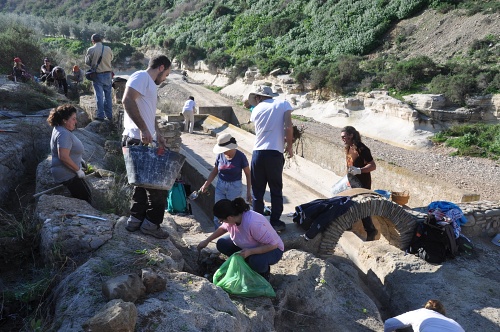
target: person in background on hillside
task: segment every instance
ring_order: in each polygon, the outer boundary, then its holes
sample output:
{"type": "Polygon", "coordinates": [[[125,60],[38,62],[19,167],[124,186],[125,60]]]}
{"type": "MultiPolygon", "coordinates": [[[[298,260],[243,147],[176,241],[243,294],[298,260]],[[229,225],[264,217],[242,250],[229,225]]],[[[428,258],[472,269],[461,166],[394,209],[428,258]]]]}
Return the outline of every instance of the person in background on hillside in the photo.
{"type": "Polygon", "coordinates": [[[8,79],[12,81],[21,82],[25,83],[31,79],[31,75],[27,72],[26,68],[22,61],[19,57],[15,57],[14,60],[14,64],[11,75],[8,75],[8,79]]]}
{"type": "Polygon", "coordinates": [[[61,88],[64,92],[64,95],[67,96],[68,90],[68,86],[66,78],[66,74],[63,68],[58,66],[56,66],[52,71],[52,77],[56,86],[57,86],[60,92],[61,88]]]}
{"type": "Polygon", "coordinates": [[[83,82],[83,78],[84,76],[83,72],[79,67],[78,65],[74,65],[72,69],[72,70],[71,74],[67,75],[67,80],[71,87],[77,87],[78,85],[79,84],[83,82]]]}
{"type": "MultiPolygon", "coordinates": [[[[252,202],[251,189],[251,179],[249,163],[245,154],[238,150],[236,139],[226,132],[217,136],[217,142],[212,151],[217,154],[215,165],[208,177],[206,181],[200,189],[204,193],[218,174],[218,179],[215,191],[215,203],[223,199],[233,200],[242,195],[242,170],[246,177],[247,188],[246,197],[248,202],[252,202]]],[[[218,219],[214,216],[214,224],[216,230],[220,225],[218,219]]]]}
{"type": "Polygon", "coordinates": [[[44,58],[44,64],[41,66],[40,71],[40,81],[43,82],[47,82],[47,84],[54,82],[53,78],[52,77],[52,72],[54,68],[49,58],[44,58]]]}
{"type": "Polygon", "coordinates": [[[264,214],[264,195],[266,190],[266,186],[269,185],[271,196],[271,206],[270,223],[276,231],[282,231],[286,229],[285,223],[280,220],[283,209],[283,182],[282,178],[284,163],[284,151],[290,159],[293,155],[293,126],[291,118],[292,107],[288,101],[284,100],[276,100],[271,96],[272,92],[269,87],[263,86],[258,86],[248,97],[249,104],[254,107],[249,120],[255,124],[256,137],[253,150],[251,165],[251,178],[253,198],[253,210],[258,213],[264,214]]]}
{"type": "Polygon", "coordinates": [[[99,121],[103,121],[105,117],[110,121],[112,121],[112,70],[111,63],[113,59],[113,53],[110,47],[102,45],[102,37],[98,34],[93,34],[91,37],[92,47],[88,48],[85,58],[85,63],[92,68],[96,68],[97,75],[95,79],[92,81],[95,95],[97,108],[95,120],[99,121]],[[100,57],[101,59],[100,63],[98,64],[100,57]]]}
{"type": "Polygon", "coordinates": [[[270,277],[270,265],[276,264],[282,257],[284,250],[284,244],[280,237],[263,215],[250,210],[250,207],[243,198],[239,197],[233,200],[222,199],[215,204],[212,211],[222,225],[216,230],[206,239],[200,242],[197,247],[198,251],[204,248],[212,241],[229,232],[229,236],[222,237],[216,242],[217,250],[228,257],[237,252],[242,256],[253,270],[260,274],[268,281],[270,277]]]}
{"type": "Polygon", "coordinates": [[[196,104],[193,96],[189,96],[188,100],[185,103],[183,107],[182,114],[184,117],[184,131],[186,132],[193,133],[194,125],[194,115],[196,111],[196,104]]]}
{"type": "Polygon", "coordinates": [[[436,331],[443,332],[464,332],[464,329],[455,321],[445,316],[446,314],[443,304],[437,300],[429,300],[423,308],[408,312],[386,320],[384,324],[384,332],[392,332],[407,327],[412,326],[413,331],[430,332],[436,331]]]}
{"type": "MultiPolygon", "coordinates": [[[[157,123],[155,119],[157,106],[157,86],[161,84],[170,73],[171,63],[167,56],[162,55],[151,58],[147,69],[134,72],[127,81],[122,103],[125,110],[124,117],[124,128],[121,146],[144,145],[152,144],[155,137],[160,147],[166,147],[164,137],[159,134],[157,123]]],[[[127,221],[126,229],[130,232],[139,230],[144,234],[150,235],[164,240],[170,235],[160,227],[163,220],[168,191],[134,186],[129,217],[127,221]]]]}
{"type": "MultiPolygon", "coordinates": [[[[360,134],[353,126],[345,126],[341,132],[341,138],[344,143],[348,173],[352,174],[358,179],[362,186],[362,188],[371,189],[371,175],[370,173],[376,169],[376,165],[369,148],[362,143],[360,134]]],[[[367,234],[366,241],[373,241],[378,232],[374,225],[370,216],[362,219],[363,226],[367,234]]]]}
{"type": "Polygon", "coordinates": [[[83,161],[82,156],[84,151],[84,147],[82,143],[72,132],[76,129],[77,121],[76,115],[77,111],[73,105],[65,104],[51,110],[47,121],[53,128],[50,145],[52,157],[51,170],[53,177],[55,181],[62,184],[67,187],[73,197],[84,200],[91,204],[91,190],[84,178],[85,174],[82,169],[83,161]]]}

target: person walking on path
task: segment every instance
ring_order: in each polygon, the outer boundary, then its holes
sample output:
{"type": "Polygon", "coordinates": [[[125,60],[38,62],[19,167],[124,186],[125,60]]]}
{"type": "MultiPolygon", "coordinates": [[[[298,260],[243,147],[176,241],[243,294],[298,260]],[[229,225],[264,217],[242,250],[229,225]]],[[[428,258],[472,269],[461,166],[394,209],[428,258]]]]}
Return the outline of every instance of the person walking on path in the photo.
{"type": "Polygon", "coordinates": [[[76,128],[77,120],[76,116],[77,110],[72,104],[65,104],[52,109],[47,120],[47,121],[53,128],[50,144],[52,158],[51,167],[51,172],[55,181],[62,184],[67,187],[73,197],[84,200],[91,204],[91,190],[88,184],[85,180],[85,174],[82,168],[83,161],[82,156],[84,151],[84,147],[82,143],[73,133],[76,128]]]}
{"type": "Polygon", "coordinates": [[[94,120],[103,121],[105,117],[110,121],[112,121],[112,70],[111,63],[113,59],[113,53],[110,47],[102,45],[102,37],[98,34],[93,34],[91,37],[92,47],[88,48],[85,58],[85,63],[92,68],[96,68],[97,77],[92,81],[96,100],[97,110],[94,120]],[[100,63],[98,64],[100,57],[101,59],[100,63]]]}
{"type": "Polygon", "coordinates": [[[446,317],[444,306],[439,300],[429,300],[423,308],[407,312],[397,316],[387,319],[384,324],[384,332],[392,332],[407,327],[412,326],[413,331],[428,332],[464,332],[464,330],[457,322],[450,318],[446,317]]]}
{"type": "MultiPolygon", "coordinates": [[[[137,71],[131,75],[127,82],[122,102],[125,110],[124,119],[124,128],[122,140],[122,146],[138,145],[142,144],[146,145],[151,143],[156,139],[160,147],[166,147],[164,138],[159,133],[155,119],[157,106],[157,85],[161,84],[170,73],[171,61],[163,54],[150,59],[147,70],[137,71]]],[[[163,220],[168,191],[134,186],[129,217],[127,221],[126,229],[131,232],[139,230],[144,234],[151,235],[157,238],[164,239],[170,235],[160,227],[163,220]]]]}
{"type": "MultiPolygon", "coordinates": [[[[376,164],[368,147],[362,143],[360,134],[353,126],[345,126],[341,132],[341,138],[344,143],[345,147],[346,161],[348,172],[356,177],[362,185],[362,188],[371,189],[371,172],[376,169],[376,164]]],[[[362,219],[363,226],[367,234],[366,241],[373,241],[378,232],[374,225],[370,216],[362,219]]]]}
{"type": "MultiPolygon", "coordinates": [[[[218,174],[218,179],[215,191],[215,203],[223,199],[233,200],[242,195],[242,170],[245,175],[247,187],[246,197],[248,202],[252,202],[251,189],[251,179],[249,163],[245,154],[238,150],[238,146],[235,138],[228,133],[224,133],[217,136],[217,142],[212,151],[217,154],[215,165],[202,187],[199,189],[204,193],[218,174]]],[[[214,224],[216,230],[220,225],[218,219],[214,215],[214,224]]]]}
{"type": "Polygon", "coordinates": [[[231,200],[224,199],[219,201],[214,205],[213,212],[222,225],[216,230],[206,239],[200,242],[197,247],[198,251],[204,248],[212,241],[229,232],[229,236],[224,236],[217,241],[217,250],[228,257],[237,252],[243,257],[251,268],[269,281],[270,273],[270,265],[276,264],[282,257],[284,250],[284,245],[282,240],[275,230],[271,227],[266,218],[260,214],[250,210],[249,206],[242,197],[231,200]]]}
{"type": "Polygon", "coordinates": [[[250,119],[255,125],[256,139],[254,145],[251,164],[251,176],[253,199],[253,211],[264,214],[264,195],[268,184],[271,196],[271,207],[270,222],[276,231],[283,231],[286,227],[285,223],[280,220],[283,209],[283,183],[282,176],[284,164],[284,151],[290,159],[293,155],[293,126],[291,118],[292,107],[288,101],[273,99],[272,92],[269,87],[259,86],[248,96],[249,105],[254,106],[250,119]]]}
{"type": "Polygon", "coordinates": [[[184,131],[186,132],[193,133],[194,125],[194,116],[196,109],[196,104],[193,96],[189,96],[188,100],[185,103],[183,107],[182,114],[184,117],[184,131]]]}

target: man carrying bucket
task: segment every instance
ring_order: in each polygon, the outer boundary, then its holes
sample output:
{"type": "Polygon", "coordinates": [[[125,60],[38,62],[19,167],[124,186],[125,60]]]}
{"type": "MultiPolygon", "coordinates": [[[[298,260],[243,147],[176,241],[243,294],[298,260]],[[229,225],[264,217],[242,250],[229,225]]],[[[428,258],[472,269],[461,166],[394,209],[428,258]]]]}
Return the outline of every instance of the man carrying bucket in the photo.
{"type": "MultiPolygon", "coordinates": [[[[146,145],[152,143],[155,136],[160,148],[165,146],[165,139],[160,135],[155,135],[159,132],[155,121],[157,101],[157,85],[161,84],[170,73],[171,63],[167,56],[161,55],[150,59],[147,70],[138,71],[132,74],[127,82],[122,102],[125,110],[122,146],[138,145],[142,144],[146,145]]],[[[170,235],[160,227],[164,216],[167,194],[168,190],[153,189],[135,186],[131,202],[130,215],[127,221],[126,229],[131,232],[139,230],[144,234],[164,239],[170,235]]]]}

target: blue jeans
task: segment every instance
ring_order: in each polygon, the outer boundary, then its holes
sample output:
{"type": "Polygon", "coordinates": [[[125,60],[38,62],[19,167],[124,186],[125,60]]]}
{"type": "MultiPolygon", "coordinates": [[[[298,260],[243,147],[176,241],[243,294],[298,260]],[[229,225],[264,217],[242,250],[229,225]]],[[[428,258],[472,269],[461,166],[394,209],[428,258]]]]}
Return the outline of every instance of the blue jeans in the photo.
{"type": "Polygon", "coordinates": [[[96,99],[97,107],[96,117],[103,120],[105,116],[110,122],[112,119],[112,81],[111,72],[107,72],[105,73],[98,73],[93,83],[94,90],[96,99]]]}
{"type": "Polygon", "coordinates": [[[283,210],[283,185],[282,176],[284,164],[284,157],[281,152],[274,150],[255,150],[253,152],[251,164],[251,180],[253,199],[253,210],[258,213],[263,214],[264,210],[264,195],[268,184],[271,196],[271,211],[270,220],[271,224],[279,221],[283,210]]]}
{"type": "MultiPolygon", "coordinates": [[[[233,181],[229,182],[218,179],[217,184],[215,190],[215,203],[223,199],[233,200],[238,197],[241,197],[242,189],[242,180],[233,181]]],[[[214,215],[214,221],[213,219],[215,229],[217,229],[220,225],[217,218],[214,215]]]]}
{"type": "MultiPolygon", "coordinates": [[[[266,253],[251,255],[246,258],[246,261],[251,268],[255,271],[261,274],[268,272],[270,266],[275,264],[282,258],[283,252],[278,248],[266,253]]],[[[243,249],[237,246],[236,246],[232,240],[228,236],[224,236],[219,239],[216,244],[217,250],[227,256],[230,256],[235,253],[243,249]]]]}

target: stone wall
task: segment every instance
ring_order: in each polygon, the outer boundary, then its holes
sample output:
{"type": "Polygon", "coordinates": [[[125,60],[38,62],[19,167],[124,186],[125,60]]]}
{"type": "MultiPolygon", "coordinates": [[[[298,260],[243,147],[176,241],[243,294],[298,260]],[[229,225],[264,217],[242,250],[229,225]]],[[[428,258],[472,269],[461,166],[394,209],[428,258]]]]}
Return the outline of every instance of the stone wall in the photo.
{"type": "MultiPolygon", "coordinates": [[[[460,202],[465,201],[470,194],[451,185],[444,181],[437,180],[409,170],[405,168],[396,166],[381,160],[377,160],[377,171],[372,174],[372,188],[401,192],[409,189],[410,199],[408,205],[412,207],[427,206],[430,202],[438,200],[444,200],[454,202],[460,202]]],[[[303,148],[299,149],[298,154],[324,168],[338,174],[345,174],[345,155],[342,146],[338,143],[323,137],[317,136],[306,131],[304,134],[304,144],[303,148]]]]}
{"type": "Polygon", "coordinates": [[[178,152],[180,151],[182,141],[181,138],[181,124],[177,122],[169,122],[165,120],[159,120],[158,124],[158,128],[160,133],[165,139],[167,148],[173,151],[178,152]]]}
{"type": "Polygon", "coordinates": [[[464,203],[457,204],[463,211],[468,221],[462,228],[462,232],[467,236],[492,236],[500,232],[500,202],[480,201],[464,203]]]}

